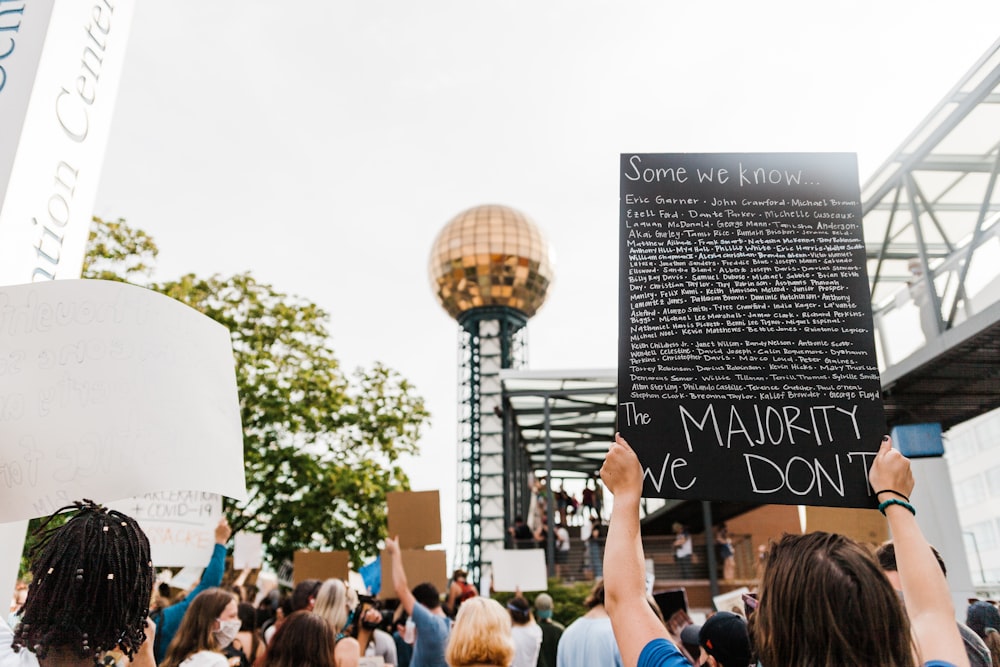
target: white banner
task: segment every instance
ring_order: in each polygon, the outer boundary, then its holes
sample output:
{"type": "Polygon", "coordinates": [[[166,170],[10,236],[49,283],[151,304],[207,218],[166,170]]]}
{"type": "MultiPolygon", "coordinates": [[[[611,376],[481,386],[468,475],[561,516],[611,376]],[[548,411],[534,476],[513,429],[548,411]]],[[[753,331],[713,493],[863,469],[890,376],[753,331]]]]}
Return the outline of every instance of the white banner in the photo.
{"type": "Polygon", "coordinates": [[[245,499],[242,432],[230,335],[224,327],[186,305],[158,293],[128,284],[93,280],[62,280],[0,289],[0,441],[4,446],[0,468],[0,522],[45,515],[79,497],[104,502],[161,490],[192,489],[245,499]]]}
{"type": "MultiPolygon", "coordinates": [[[[134,7],[134,0],[1,0],[0,5],[0,285],[12,285],[53,278],[79,278],[96,191],[134,7]]],[[[13,589],[24,541],[26,521],[0,524],[0,597],[13,589]]],[[[10,455],[5,441],[0,441],[0,458],[10,455]]]]}
{"type": "Polygon", "coordinates": [[[222,498],[218,494],[194,491],[167,491],[147,494],[111,503],[111,507],[137,520],[149,539],[153,564],[157,567],[186,567],[205,568],[213,553],[215,542],[215,530],[222,516],[222,498]]]}
{"type": "Polygon", "coordinates": [[[79,277],[134,8],[133,0],[3,0],[0,4],[0,268],[0,285],[79,277]]]}
{"type": "Polygon", "coordinates": [[[492,589],[499,592],[512,592],[520,588],[521,591],[543,591],[547,589],[547,572],[544,549],[506,550],[498,549],[490,552],[489,556],[492,566],[492,589]]]}

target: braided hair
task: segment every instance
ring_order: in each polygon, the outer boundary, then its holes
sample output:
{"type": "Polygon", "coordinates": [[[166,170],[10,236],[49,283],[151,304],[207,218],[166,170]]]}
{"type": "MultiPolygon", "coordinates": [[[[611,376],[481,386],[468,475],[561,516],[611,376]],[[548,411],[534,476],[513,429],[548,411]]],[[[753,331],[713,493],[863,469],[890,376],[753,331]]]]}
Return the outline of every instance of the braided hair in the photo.
{"type": "Polygon", "coordinates": [[[104,653],[118,648],[131,658],[146,639],[145,625],[154,577],[148,538],[134,519],[87,499],[62,508],[46,519],[35,533],[40,538],[30,553],[32,579],[20,622],[15,632],[12,646],[16,652],[25,647],[44,659],[50,650],[66,651],[82,659],[92,655],[96,663],[104,653]],[[53,518],[67,510],[75,511],[64,524],[55,528],[46,528],[53,518]]]}

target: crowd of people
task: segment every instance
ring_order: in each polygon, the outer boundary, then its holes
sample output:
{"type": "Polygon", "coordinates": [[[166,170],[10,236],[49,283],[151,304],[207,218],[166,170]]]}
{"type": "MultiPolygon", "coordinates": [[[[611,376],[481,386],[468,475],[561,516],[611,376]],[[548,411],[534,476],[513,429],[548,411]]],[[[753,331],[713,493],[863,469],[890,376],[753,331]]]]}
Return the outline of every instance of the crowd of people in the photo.
{"type": "MultiPolygon", "coordinates": [[[[601,577],[603,566],[603,551],[602,546],[606,529],[603,518],[604,514],[603,488],[598,479],[590,478],[585,482],[580,501],[562,485],[552,490],[551,497],[555,528],[552,532],[552,540],[555,576],[559,579],[574,579],[579,574],[586,580],[601,577]],[[579,565],[568,568],[573,541],[570,528],[578,532],[584,545],[583,560],[579,565]]],[[[518,515],[508,529],[508,547],[516,549],[548,549],[550,533],[549,528],[549,495],[548,486],[543,479],[534,483],[532,487],[532,500],[528,517],[518,515]]]]}
{"type": "MultiPolygon", "coordinates": [[[[392,580],[386,583],[399,602],[391,615],[338,579],[301,581],[284,597],[273,591],[258,600],[246,586],[221,587],[230,527],[222,520],[216,529],[216,546],[198,585],[178,602],[157,587],[147,539],[134,519],[86,500],[73,505],[66,523],[54,528],[42,525],[31,559],[32,580],[12,626],[0,620],[0,667],[127,665],[170,667],[354,667],[385,664],[397,667],[678,667],[821,666],[954,667],[1000,665],[1000,611],[988,600],[970,604],[965,623],[956,623],[943,561],[921,535],[909,499],[914,483],[907,460],[884,439],[868,476],[894,537],[876,553],[842,535],[823,532],[785,536],[767,548],[758,591],[745,597],[745,609],[718,611],[696,626],[684,612],[666,618],[648,591],[638,522],[643,472],[632,449],[617,435],[600,474],[614,500],[602,571],[585,603],[587,612],[564,627],[553,619],[554,601],[546,592],[530,600],[519,592],[503,604],[477,591],[463,570],[456,570],[446,592],[425,581],[410,585],[396,538],[385,540],[392,580]]],[[[675,548],[684,548],[684,530],[677,530],[675,548]]]]}

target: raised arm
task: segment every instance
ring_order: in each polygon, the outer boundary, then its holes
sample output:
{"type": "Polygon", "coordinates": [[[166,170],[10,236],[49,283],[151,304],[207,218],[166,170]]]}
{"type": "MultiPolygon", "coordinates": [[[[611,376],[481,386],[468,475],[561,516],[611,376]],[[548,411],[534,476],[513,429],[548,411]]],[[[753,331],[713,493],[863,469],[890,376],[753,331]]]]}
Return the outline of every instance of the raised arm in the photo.
{"type": "Polygon", "coordinates": [[[226,545],[233,531],[225,517],[222,517],[214,530],[215,538],[215,544],[212,557],[202,575],[198,588],[189,596],[192,600],[196,595],[207,588],[220,586],[222,581],[225,569],[225,562],[227,550],[226,545]]]}
{"type": "Polygon", "coordinates": [[[886,435],[869,472],[869,480],[881,503],[894,500],[904,504],[889,503],[883,507],[892,535],[895,548],[897,567],[907,613],[912,625],[922,661],[939,660],[949,662],[959,667],[967,667],[969,663],[955,620],[955,613],[945,577],[918,525],[908,502],[914,483],[909,460],[898,451],[893,449],[891,439],[886,435]]]}
{"type": "Polygon", "coordinates": [[[386,552],[392,560],[391,566],[392,572],[394,589],[405,611],[412,616],[414,605],[416,601],[409,587],[403,565],[399,547],[398,538],[386,538],[386,552]]]}
{"type": "Polygon", "coordinates": [[[227,520],[223,516],[215,528],[215,544],[212,555],[205,569],[197,586],[181,601],[163,609],[156,631],[161,635],[161,641],[153,648],[156,655],[157,662],[161,662],[165,656],[166,650],[173,638],[189,605],[198,594],[207,589],[220,586],[224,575],[227,550],[226,545],[232,532],[227,520]]]}
{"type": "Polygon", "coordinates": [[[602,480],[615,498],[606,540],[604,560],[605,608],[610,616],[614,632],[625,667],[635,667],[643,650],[650,641],[660,638],[670,641],[667,630],[646,602],[645,563],[640,534],[639,512],[643,479],[642,469],[636,455],[621,436],[616,434],[600,473],[602,480]]]}

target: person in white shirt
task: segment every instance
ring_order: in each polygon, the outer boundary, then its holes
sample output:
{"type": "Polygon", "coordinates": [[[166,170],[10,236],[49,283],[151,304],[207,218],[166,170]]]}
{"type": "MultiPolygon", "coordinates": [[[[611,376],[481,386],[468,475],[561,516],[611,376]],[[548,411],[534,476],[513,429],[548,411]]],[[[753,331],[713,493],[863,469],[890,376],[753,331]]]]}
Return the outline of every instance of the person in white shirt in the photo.
{"type": "Polygon", "coordinates": [[[507,609],[511,617],[512,623],[511,631],[515,649],[514,659],[510,667],[536,667],[541,647],[543,636],[541,628],[534,620],[529,602],[519,593],[507,603],[507,609]]]}

